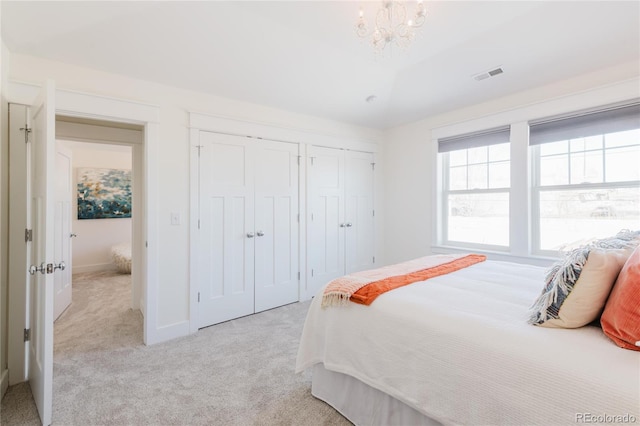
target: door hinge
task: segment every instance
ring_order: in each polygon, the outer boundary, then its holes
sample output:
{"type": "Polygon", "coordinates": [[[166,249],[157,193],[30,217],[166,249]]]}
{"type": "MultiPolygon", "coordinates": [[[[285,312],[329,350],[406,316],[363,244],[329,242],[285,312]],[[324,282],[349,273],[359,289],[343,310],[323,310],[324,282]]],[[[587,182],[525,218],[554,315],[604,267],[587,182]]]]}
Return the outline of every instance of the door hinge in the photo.
{"type": "Polygon", "coordinates": [[[300,271],[298,271],[297,276],[298,280],[302,279],[301,278],[301,274],[300,271]]]}
{"type": "Polygon", "coordinates": [[[201,224],[200,223],[200,219],[198,219],[198,229],[200,229],[201,224]]]}
{"type": "Polygon", "coordinates": [[[145,241],[145,247],[148,248],[148,241],[145,241]]]}
{"type": "Polygon", "coordinates": [[[375,217],[375,210],[372,211],[372,216],[375,217]]]}
{"type": "Polygon", "coordinates": [[[375,170],[375,164],[377,163],[373,162],[371,163],[372,169],[373,170],[375,170]]]}
{"type": "Polygon", "coordinates": [[[300,215],[298,212],[297,217],[297,222],[300,222],[300,215]]]}
{"type": "Polygon", "coordinates": [[[311,269],[311,274],[312,278],[314,275],[314,271],[315,270],[311,269]]]}
{"type": "Polygon", "coordinates": [[[25,242],[32,242],[33,240],[33,231],[30,229],[25,229],[25,242]]]}
{"type": "Polygon", "coordinates": [[[313,167],[314,164],[314,161],[315,157],[309,157],[310,159],[310,163],[313,167]]]}
{"type": "Polygon", "coordinates": [[[31,330],[29,329],[24,329],[24,342],[30,341],[31,335],[31,330]]]}
{"type": "Polygon", "coordinates": [[[200,292],[198,292],[198,304],[200,301],[200,292]]]}
{"type": "Polygon", "coordinates": [[[25,131],[25,143],[29,143],[29,135],[32,131],[32,128],[29,128],[28,125],[25,125],[25,127],[19,129],[22,131],[25,131]]]}
{"type": "Polygon", "coordinates": [[[198,151],[198,157],[202,156],[201,155],[201,148],[204,146],[202,145],[196,145],[196,147],[198,151]]]}
{"type": "Polygon", "coordinates": [[[373,263],[375,263],[375,256],[373,256],[373,263]]]}
{"type": "Polygon", "coordinates": [[[297,163],[299,166],[301,161],[301,157],[299,154],[297,157],[297,163]]]}

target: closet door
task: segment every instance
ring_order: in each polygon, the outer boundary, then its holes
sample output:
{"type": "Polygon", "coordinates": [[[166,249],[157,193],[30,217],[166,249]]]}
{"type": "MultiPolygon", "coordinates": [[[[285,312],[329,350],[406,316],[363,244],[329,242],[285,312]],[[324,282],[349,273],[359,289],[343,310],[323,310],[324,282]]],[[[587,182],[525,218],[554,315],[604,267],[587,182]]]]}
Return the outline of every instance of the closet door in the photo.
{"type": "Polygon", "coordinates": [[[254,177],[252,151],[250,145],[251,139],[205,132],[200,132],[200,210],[199,251],[191,254],[197,257],[197,266],[200,294],[200,303],[198,311],[199,328],[254,313],[254,177]]]}
{"type": "Polygon", "coordinates": [[[308,164],[307,241],[307,281],[308,289],[314,294],[328,282],[333,279],[343,275],[345,271],[344,212],[344,190],[345,186],[344,169],[344,151],[338,149],[310,146],[308,150],[308,164]]]}
{"type": "Polygon", "coordinates": [[[298,144],[261,140],[257,140],[254,145],[255,151],[255,232],[255,313],[299,300],[298,291],[298,189],[298,144]]]}
{"type": "Polygon", "coordinates": [[[345,151],[345,252],[346,274],[374,268],[374,206],[373,202],[374,172],[374,157],[372,153],[345,151]]]}

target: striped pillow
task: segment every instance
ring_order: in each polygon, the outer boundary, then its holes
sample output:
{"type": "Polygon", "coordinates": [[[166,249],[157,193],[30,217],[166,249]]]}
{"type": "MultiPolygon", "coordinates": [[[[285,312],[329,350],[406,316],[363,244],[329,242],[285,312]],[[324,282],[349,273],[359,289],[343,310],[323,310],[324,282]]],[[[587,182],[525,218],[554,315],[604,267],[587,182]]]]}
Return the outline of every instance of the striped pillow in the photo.
{"type": "Polygon", "coordinates": [[[588,324],[597,319],[604,307],[615,280],[633,250],[638,244],[639,231],[622,231],[614,237],[595,241],[586,246],[580,247],[566,254],[564,258],[554,264],[547,273],[543,290],[530,309],[529,323],[546,327],[577,328],[588,324]]]}

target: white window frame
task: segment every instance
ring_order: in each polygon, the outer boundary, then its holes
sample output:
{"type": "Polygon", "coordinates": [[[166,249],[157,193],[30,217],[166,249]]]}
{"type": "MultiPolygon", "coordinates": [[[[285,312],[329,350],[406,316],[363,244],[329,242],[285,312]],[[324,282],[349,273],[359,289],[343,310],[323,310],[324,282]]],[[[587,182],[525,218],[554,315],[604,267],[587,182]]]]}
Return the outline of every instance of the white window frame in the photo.
{"type": "Polygon", "coordinates": [[[533,211],[534,195],[532,190],[533,166],[529,149],[529,123],[534,120],[599,107],[619,102],[627,102],[640,96],[640,76],[629,79],[548,99],[526,100],[526,96],[522,96],[523,102],[516,106],[506,103],[501,106],[487,105],[494,108],[494,112],[483,110],[483,114],[470,119],[467,111],[437,118],[425,123],[425,131],[430,134],[429,152],[430,180],[433,189],[429,189],[431,196],[431,253],[459,253],[468,252],[470,247],[454,246],[446,244],[443,238],[443,230],[447,220],[443,216],[443,162],[438,153],[438,139],[503,126],[511,126],[511,159],[510,228],[510,244],[508,252],[477,248],[473,250],[488,255],[490,259],[526,263],[542,266],[548,266],[557,258],[558,254],[535,253],[532,242],[538,240],[531,216],[533,211]]]}
{"type": "MultiPolygon", "coordinates": [[[[541,185],[541,144],[531,145],[529,149],[532,174],[531,193],[531,220],[532,234],[531,255],[554,257],[558,255],[556,250],[541,249],[541,239],[540,196],[541,192],[552,191],[563,191],[598,190],[632,188],[639,188],[640,180],[634,181],[626,181],[606,182],[606,152],[614,148],[607,148],[603,139],[601,148],[581,152],[596,151],[602,152],[602,164],[603,182],[593,183],[571,183],[571,139],[560,139],[556,142],[567,141],[567,156],[569,175],[569,183],[565,184],[547,185],[541,185]]],[[[578,112],[567,114],[567,118],[585,116],[593,113],[610,111],[620,107],[639,104],[638,100],[614,105],[597,107],[587,111],[578,112]]],[[[606,132],[601,135],[609,134],[613,132],[606,132]]],[[[564,117],[559,117],[554,120],[559,120],[564,117]]]]}
{"type": "MultiPolygon", "coordinates": [[[[442,223],[441,233],[441,240],[445,246],[460,247],[488,250],[499,252],[509,252],[509,243],[505,246],[490,244],[483,244],[464,241],[452,240],[448,236],[449,222],[449,196],[457,194],[507,194],[510,201],[511,195],[511,186],[502,188],[489,188],[489,174],[487,174],[487,188],[481,189],[464,189],[450,190],[450,152],[458,150],[454,149],[445,152],[438,152],[439,156],[441,179],[440,215],[442,223]]],[[[488,131],[477,132],[477,137],[482,138],[485,133],[494,133],[505,132],[510,133],[510,129],[507,126],[496,129],[492,129],[488,131]]],[[[485,144],[479,143],[472,146],[468,146],[460,145],[458,149],[464,149],[486,147],[496,144],[495,142],[485,144]]],[[[489,159],[489,153],[487,153],[487,158],[486,163],[488,172],[488,165],[496,162],[489,159]]],[[[475,135],[466,135],[466,139],[474,139],[475,135]]],[[[511,169],[511,152],[508,160],[511,169]]],[[[469,163],[467,157],[467,181],[469,163]]],[[[500,142],[510,144],[510,141],[500,142]]],[[[442,144],[442,139],[437,142],[442,144]]],[[[510,235],[510,228],[507,233],[510,235]]],[[[510,139],[509,135],[506,139],[510,139]]]]}

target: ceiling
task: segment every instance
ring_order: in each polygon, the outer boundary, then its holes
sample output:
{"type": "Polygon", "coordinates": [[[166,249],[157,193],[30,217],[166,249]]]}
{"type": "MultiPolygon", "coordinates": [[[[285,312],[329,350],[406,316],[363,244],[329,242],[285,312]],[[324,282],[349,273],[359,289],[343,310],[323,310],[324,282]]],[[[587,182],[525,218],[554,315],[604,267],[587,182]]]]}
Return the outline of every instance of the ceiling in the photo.
{"type": "MultiPolygon", "coordinates": [[[[377,59],[369,45],[357,38],[353,30],[361,1],[216,1],[182,2],[2,1],[2,37],[11,52],[41,57],[225,97],[373,128],[386,128],[612,66],[636,61],[640,69],[640,1],[425,1],[429,17],[409,51],[396,50],[377,59]],[[501,66],[505,73],[479,82],[472,75],[501,66]],[[369,104],[364,99],[373,94],[378,100],[369,104]]],[[[379,3],[366,2],[365,8],[374,8],[379,3]]]]}

